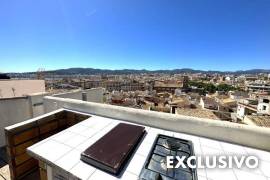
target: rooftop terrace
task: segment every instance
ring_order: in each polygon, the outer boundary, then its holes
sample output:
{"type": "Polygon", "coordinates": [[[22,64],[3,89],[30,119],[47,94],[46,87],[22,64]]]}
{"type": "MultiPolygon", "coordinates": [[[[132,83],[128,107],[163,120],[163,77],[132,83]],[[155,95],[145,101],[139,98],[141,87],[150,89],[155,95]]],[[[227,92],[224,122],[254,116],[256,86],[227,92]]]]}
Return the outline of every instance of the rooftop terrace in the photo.
{"type": "MultiPolygon", "coordinates": [[[[6,128],[6,134],[12,133],[10,137],[14,144],[14,138],[21,139],[29,129],[38,127],[38,129],[48,130],[47,135],[41,138],[42,133],[39,131],[38,140],[24,147],[24,152],[27,147],[27,155],[28,159],[34,158],[40,161],[39,165],[37,164],[30,168],[37,167],[41,170],[45,170],[46,177],[50,176],[54,169],[58,169],[61,175],[67,178],[92,179],[137,179],[141,169],[155,138],[158,133],[189,140],[193,142],[196,155],[222,154],[251,155],[257,155],[260,159],[260,167],[254,170],[233,168],[224,170],[212,169],[198,169],[197,171],[199,180],[217,180],[228,179],[233,180],[260,179],[269,180],[270,176],[269,172],[270,166],[270,130],[266,128],[254,127],[227,122],[169,114],[114,106],[55,97],[45,97],[44,103],[47,114],[6,128]],[[117,178],[80,161],[79,154],[109,131],[120,122],[142,125],[146,127],[147,134],[127,165],[125,170],[122,176],[117,178]],[[64,120],[60,122],[70,122],[70,116],[77,118],[71,118],[73,123],[67,123],[65,127],[59,126],[59,120],[64,120]],[[68,115],[54,115],[64,111],[68,115]],[[48,131],[54,128],[55,132],[48,131]],[[77,114],[76,116],[70,115],[73,113],[77,114]],[[52,126],[57,122],[58,126],[52,126]],[[78,118],[80,115],[85,118],[78,118]]],[[[20,166],[15,166],[15,170],[20,170],[20,166]]],[[[26,159],[21,162],[28,162],[26,159]]],[[[22,175],[26,171],[21,171],[22,175]]],[[[22,141],[28,141],[27,138],[22,141]]]]}

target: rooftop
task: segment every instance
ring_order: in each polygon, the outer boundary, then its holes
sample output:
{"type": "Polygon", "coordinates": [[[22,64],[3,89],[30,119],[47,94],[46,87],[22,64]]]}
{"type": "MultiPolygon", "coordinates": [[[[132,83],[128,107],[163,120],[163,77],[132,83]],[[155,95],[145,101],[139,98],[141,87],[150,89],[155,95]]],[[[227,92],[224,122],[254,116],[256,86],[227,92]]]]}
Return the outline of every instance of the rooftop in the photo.
{"type": "Polygon", "coordinates": [[[249,124],[251,124],[262,127],[268,127],[269,129],[270,125],[270,116],[256,115],[248,115],[244,121],[249,124]]]}
{"type": "Polygon", "coordinates": [[[203,109],[199,109],[183,108],[177,108],[177,114],[180,114],[181,115],[195,117],[204,118],[216,120],[220,120],[220,118],[212,111],[203,109]]]}
{"type": "Polygon", "coordinates": [[[259,168],[253,170],[244,168],[220,169],[197,169],[198,180],[237,180],[256,179],[270,180],[270,175],[269,171],[270,165],[270,146],[269,142],[270,134],[270,129],[243,125],[220,121],[214,121],[210,119],[193,117],[155,112],[115,106],[57,97],[44,97],[44,105],[46,114],[5,128],[6,132],[13,134],[12,137],[15,138],[12,142],[25,142],[25,132],[33,132],[36,128],[41,129],[37,133],[47,132],[45,137],[41,134],[37,134],[38,137],[42,137],[43,140],[28,146],[27,151],[28,154],[46,165],[47,176],[55,172],[55,167],[62,177],[70,178],[91,179],[137,179],[152,145],[154,140],[158,134],[162,134],[192,141],[194,146],[195,155],[254,155],[258,156],[260,160],[260,164],[259,168]],[[131,157],[124,170],[122,176],[116,177],[97,169],[93,166],[86,164],[80,160],[80,153],[98,140],[120,122],[145,126],[147,133],[139,146],[131,157]],[[60,131],[56,130],[60,122],[64,123],[71,120],[74,125],[68,127],[60,131]],[[69,114],[63,115],[56,114],[63,111],[76,113],[76,115],[69,114]],[[71,117],[77,117],[78,121],[74,124],[75,120],[67,119],[71,117]],[[82,120],[78,114],[87,118],[82,120]],[[48,130],[55,128],[53,132],[49,133],[48,130]],[[26,130],[23,128],[31,128],[31,131],[26,130]],[[21,132],[22,137],[18,136],[21,132]],[[16,132],[14,135],[12,131],[16,132]]]}

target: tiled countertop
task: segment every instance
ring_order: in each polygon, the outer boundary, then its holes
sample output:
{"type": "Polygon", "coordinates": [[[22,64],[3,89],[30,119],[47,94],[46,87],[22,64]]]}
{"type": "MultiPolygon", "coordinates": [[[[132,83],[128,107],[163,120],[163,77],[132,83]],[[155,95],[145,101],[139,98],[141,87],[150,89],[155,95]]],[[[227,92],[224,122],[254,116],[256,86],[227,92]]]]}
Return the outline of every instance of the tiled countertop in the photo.
{"type": "MultiPolygon", "coordinates": [[[[45,162],[52,167],[56,167],[69,179],[97,180],[102,179],[119,179],[92,166],[85,163],[80,160],[80,153],[108,132],[119,123],[123,121],[92,115],[92,117],[73,126],[38,143],[28,148],[28,153],[35,158],[45,162]]],[[[120,179],[134,180],[137,179],[157,134],[163,134],[193,141],[196,156],[197,155],[212,155],[210,154],[218,155],[220,154],[225,155],[229,154],[240,155],[257,155],[260,159],[260,164],[259,168],[253,170],[247,169],[197,169],[198,180],[270,180],[270,153],[263,151],[241,146],[213,140],[201,137],[168,131],[150,127],[146,127],[147,133],[141,144],[135,153],[120,179]]]]}

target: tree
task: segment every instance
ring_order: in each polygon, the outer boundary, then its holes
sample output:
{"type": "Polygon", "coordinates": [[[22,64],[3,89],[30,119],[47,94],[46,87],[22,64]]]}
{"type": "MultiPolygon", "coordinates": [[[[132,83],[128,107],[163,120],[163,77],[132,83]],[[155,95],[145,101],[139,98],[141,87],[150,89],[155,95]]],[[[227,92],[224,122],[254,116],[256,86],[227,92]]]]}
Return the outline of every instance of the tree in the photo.
{"type": "Polygon", "coordinates": [[[220,91],[224,91],[226,92],[231,91],[236,89],[232,86],[227,84],[220,84],[217,86],[217,90],[220,91]]]}

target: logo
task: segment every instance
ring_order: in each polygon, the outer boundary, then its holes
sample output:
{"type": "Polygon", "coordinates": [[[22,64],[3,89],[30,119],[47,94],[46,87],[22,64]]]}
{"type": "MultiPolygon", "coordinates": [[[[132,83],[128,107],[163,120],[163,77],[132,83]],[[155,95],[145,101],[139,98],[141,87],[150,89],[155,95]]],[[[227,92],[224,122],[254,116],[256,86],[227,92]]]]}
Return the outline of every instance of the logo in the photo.
{"type": "Polygon", "coordinates": [[[167,168],[191,168],[193,169],[198,168],[196,169],[207,168],[212,169],[216,168],[223,169],[230,168],[230,169],[235,167],[238,168],[246,167],[252,169],[256,169],[259,165],[259,159],[255,156],[215,156],[211,155],[213,156],[188,156],[190,157],[182,156],[167,156],[166,158],[166,162],[167,168]]]}

